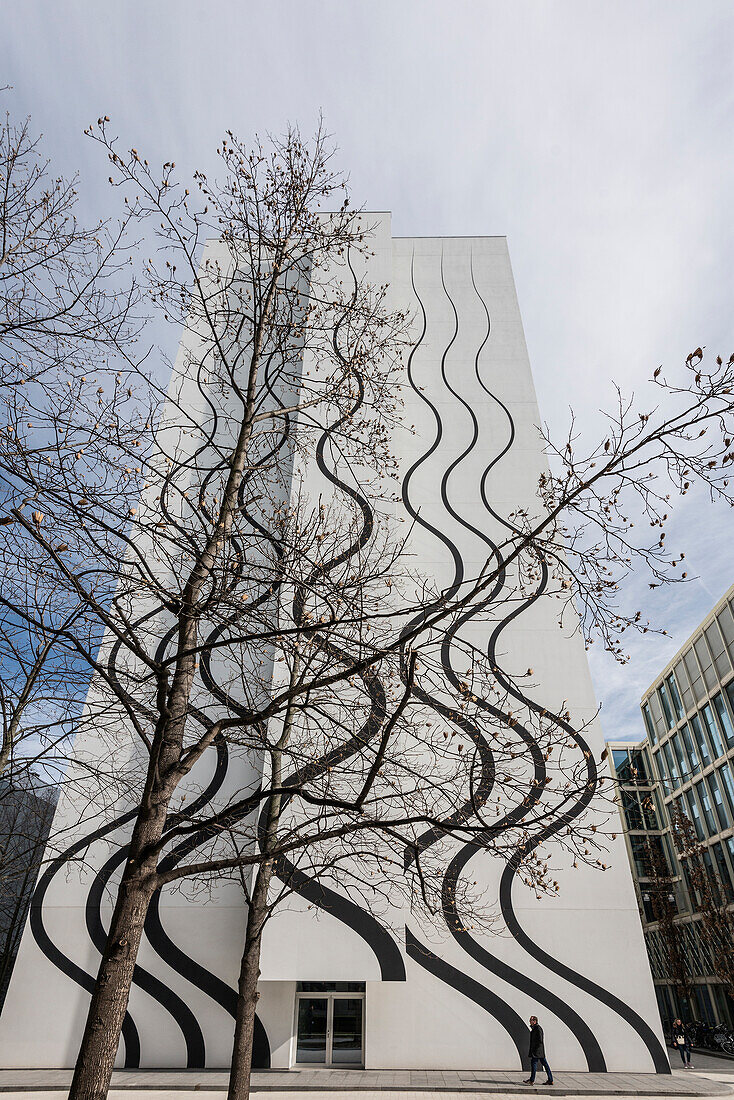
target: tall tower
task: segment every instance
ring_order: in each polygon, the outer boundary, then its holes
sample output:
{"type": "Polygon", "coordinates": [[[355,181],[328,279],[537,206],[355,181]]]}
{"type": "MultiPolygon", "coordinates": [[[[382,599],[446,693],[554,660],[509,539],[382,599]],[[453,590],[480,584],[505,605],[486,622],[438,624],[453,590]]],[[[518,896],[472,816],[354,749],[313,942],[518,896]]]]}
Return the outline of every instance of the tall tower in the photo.
{"type": "MultiPolygon", "coordinates": [[[[604,746],[582,638],[572,622],[558,626],[558,604],[545,591],[547,580],[541,570],[535,590],[522,596],[508,577],[506,602],[497,599],[493,619],[467,619],[461,626],[464,638],[488,652],[521,713],[568,708],[578,756],[589,786],[569,808],[548,785],[546,822],[530,839],[533,850],[549,852],[559,886],[558,898],[539,897],[521,885],[513,858],[499,859],[460,841],[448,843],[444,908],[429,928],[405,909],[383,921],[366,903],[322,894],[306,883],[294,901],[268,925],[263,952],[257,1057],[271,1066],[362,1064],[371,1068],[519,1068],[526,1052],[528,1016],[540,1016],[554,1069],[666,1071],[668,1066],[621,829],[611,843],[606,872],[574,863],[552,843],[562,824],[586,811],[604,746]],[[490,932],[466,928],[456,907],[456,885],[469,875],[493,905],[498,918],[490,932]],[[519,691],[516,678],[532,668],[532,685],[519,691]]],[[[389,214],[376,215],[369,275],[374,284],[388,283],[394,302],[413,316],[412,344],[403,384],[405,425],[394,432],[393,449],[399,460],[403,516],[409,521],[412,562],[448,591],[475,575],[508,531],[519,508],[537,509],[537,484],[546,464],[538,428],[540,421],[506,242],[502,237],[392,239],[389,214]]],[[[163,895],[141,951],[139,978],[132,992],[123,1060],[143,1066],[226,1066],[231,1046],[233,998],[244,924],[241,895],[234,885],[223,885],[210,901],[183,894],[163,895]]],[[[0,1065],[69,1066],[74,1059],[106,921],[102,881],[111,837],[124,841],[123,824],[89,858],[100,870],[82,876],[59,865],[42,877],[0,1024],[0,1065]]],[[[315,496],[321,491],[316,463],[302,474],[315,496]]],[[[543,770],[528,732],[527,767],[543,770]]],[[[459,672],[452,662],[453,638],[446,647],[446,677],[459,672]]]]}

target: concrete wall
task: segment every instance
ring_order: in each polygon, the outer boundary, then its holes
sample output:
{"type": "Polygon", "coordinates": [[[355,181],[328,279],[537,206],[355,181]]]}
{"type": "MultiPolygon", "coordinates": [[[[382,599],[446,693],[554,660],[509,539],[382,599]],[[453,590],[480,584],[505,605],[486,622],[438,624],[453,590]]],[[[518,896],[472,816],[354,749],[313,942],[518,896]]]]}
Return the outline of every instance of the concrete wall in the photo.
{"type": "MultiPolygon", "coordinates": [[[[391,946],[388,964],[349,920],[335,912],[319,912],[296,899],[267,927],[259,1017],[268,1036],[272,1066],[290,1064],[296,980],[366,981],[365,1059],[370,1068],[519,1068],[528,1015],[540,1016],[553,1068],[645,1071],[665,1066],[654,995],[620,828],[602,872],[573,866],[570,856],[547,846],[561,888],[558,899],[536,898],[497,857],[469,851],[461,875],[472,875],[497,917],[492,932],[474,930],[452,937],[442,917],[429,925],[399,905],[379,917],[391,946]]],[[[545,464],[537,428],[539,416],[505,238],[391,239],[389,215],[379,215],[369,274],[376,283],[390,282],[393,302],[413,311],[415,347],[405,385],[404,426],[394,432],[406,505],[420,516],[409,542],[414,564],[444,586],[455,581],[456,551],[467,577],[480,568],[519,505],[537,509],[536,485],[545,464]]],[[[485,648],[493,635],[498,665],[513,677],[534,669],[518,707],[534,703],[558,711],[565,704],[597,762],[604,746],[583,644],[571,617],[558,627],[558,601],[535,591],[465,625],[461,636],[485,648]]],[[[0,1065],[72,1065],[88,995],[45,954],[28,928],[0,1026],[0,1065]]],[[[204,970],[234,987],[244,920],[238,889],[223,885],[207,903],[182,893],[165,897],[160,911],[170,938],[204,970]]],[[[204,1040],[206,1066],[226,1065],[233,1023],[223,1006],[203,990],[195,972],[160,957],[145,943],[140,960],[193,1013],[204,1040]]],[[[92,975],[99,957],[85,926],[85,907],[93,870],[57,876],[44,902],[43,918],[66,957],[92,975]]],[[[142,1037],[140,1065],[186,1066],[186,1032],[164,1001],[135,987],[129,1011],[142,1037]]],[[[324,488],[314,467],[300,471],[315,494],[324,488]]],[[[457,841],[446,859],[462,854],[457,841]]]]}

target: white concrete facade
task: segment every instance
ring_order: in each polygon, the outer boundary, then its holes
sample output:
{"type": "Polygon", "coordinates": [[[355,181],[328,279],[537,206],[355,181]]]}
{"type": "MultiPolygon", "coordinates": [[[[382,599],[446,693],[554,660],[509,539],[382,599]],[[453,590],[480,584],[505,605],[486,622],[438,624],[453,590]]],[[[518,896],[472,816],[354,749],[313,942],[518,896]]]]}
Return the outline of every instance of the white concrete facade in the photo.
{"type": "MultiPolygon", "coordinates": [[[[260,1015],[273,1068],[294,1065],[297,982],[364,982],[364,1064],[369,1068],[518,1068],[524,1048],[524,1022],[535,1013],[545,1028],[547,1054],[554,1069],[650,1071],[667,1063],[621,828],[602,872],[571,865],[570,857],[553,853],[561,896],[538,899],[507,873],[505,864],[483,853],[467,854],[466,863],[492,899],[502,898],[502,923],[497,933],[453,936],[440,920],[429,928],[396,911],[384,927],[386,949],[372,947],[349,920],[293,904],[269,924],[263,953],[260,1015]]],[[[539,416],[506,242],[503,237],[392,239],[389,215],[376,215],[375,255],[369,262],[374,283],[390,283],[393,300],[414,314],[415,343],[405,387],[405,422],[417,428],[394,433],[406,500],[420,515],[410,548],[422,570],[449,586],[456,570],[455,547],[468,577],[487,557],[487,542],[501,536],[505,519],[520,506],[537,507],[537,480],[545,465],[538,429],[539,416]]],[[[234,986],[245,919],[239,889],[224,884],[206,905],[182,892],[164,896],[160,909],[167,936],[196,967],[179,965],[144,942],[139,963],[159,984],[152,993],[136,984],[129,1004],[140,1042],[140,1066],[227,1065],[233,1019],[202,976],[206,972],[220,985],[234,986]]],[[[27,927],[0,1026],[0,1066],[72,1066],[89,994],[48,956],[54,953],[27,927]]],[[[556,602],[541,595],[494,624],[497,663],[513,676],[533,668],[532,700],[555,711],[567,700],[573,723],[582,726],[592,757],[599,761],[604,747],[583,641],[571,627],[559,629],[556,602]]],[[[43,923],[56,949],[84,973],[95,974],[99,957],[88,900],[92,875],[58,874],[43,900],[43,923]]],[[[486,646],[489,627],[469,624],[464,632],[486,646]]]]}

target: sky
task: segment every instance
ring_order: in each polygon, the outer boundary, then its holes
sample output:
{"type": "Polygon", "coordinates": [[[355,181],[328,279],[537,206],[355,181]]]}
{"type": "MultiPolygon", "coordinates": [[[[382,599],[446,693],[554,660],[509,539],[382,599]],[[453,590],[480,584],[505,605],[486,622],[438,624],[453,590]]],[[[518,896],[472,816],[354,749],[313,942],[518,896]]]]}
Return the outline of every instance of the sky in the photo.
{"type": "MultiPolygon", "coordinates": [[[[611,404],[613,380],[629,391],[640,387],[659,363],[674,368],[698,345],[727,356],[733,351],[734,196],[734,5],[728,0],[413,0],[154,0],[71,0],[4,2],[0,46],[0,85],[12,86],[2,97],[15,118],[30,115],[59,171],[81,173],[80,206],[89,217],[104,212],[109,201],[106,164],[82,130],[105,113],[125,146],[134,146],[153,163],[173,159],[181,172],[216,171],[216,144],[228,128],[244,139],[297,122],[308,133],[322,110],[357,202],[372,210],[392,210],[394,235],[507,235],[542,416],[559,437],[567,426],[569,405],[590,437],[600,429],[600,409],[611,404]]],[[[689,565],[690,584],[650,594],[643,581],[633,581],[626,597],[670,633],[669,639],[648,634],[629,643],[630,662],[623,666],[592,650],[591,663],[605,734],[609,739],[641,737],[640,695],[734,579],[730,550],[734,525],[731,515],[694,498],[675,519],[668,538],[678,538],[689,565]]]]}

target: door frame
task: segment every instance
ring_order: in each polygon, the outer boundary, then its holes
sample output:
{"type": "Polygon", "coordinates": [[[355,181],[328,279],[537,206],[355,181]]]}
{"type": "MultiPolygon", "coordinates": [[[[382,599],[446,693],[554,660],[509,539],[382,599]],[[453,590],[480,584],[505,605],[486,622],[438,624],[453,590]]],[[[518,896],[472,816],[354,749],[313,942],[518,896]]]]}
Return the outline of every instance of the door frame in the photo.
{"type": "Polygon", "coordinates": [[[304,992],[298,991],[295,995],[293,1039],[294,1044],[291,1065],[301,1069],[364,1068],[365,1060],[365,992],[322,991],[316,992],[304,992]],[[335,999],[356,999],[362,1001],[361,1026],[361,1044],[362,1058],[360,1063],[332,1062],[333,1048],[333,1025],[334,1003],[335,999]],[[298,1030],[299,1002],[303,999],[327,999],[326,1045],[325,1062],[298,1062],[298,1030]]]}

